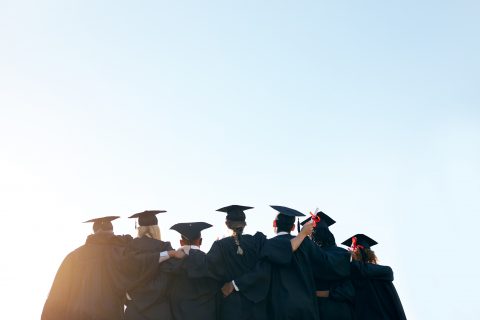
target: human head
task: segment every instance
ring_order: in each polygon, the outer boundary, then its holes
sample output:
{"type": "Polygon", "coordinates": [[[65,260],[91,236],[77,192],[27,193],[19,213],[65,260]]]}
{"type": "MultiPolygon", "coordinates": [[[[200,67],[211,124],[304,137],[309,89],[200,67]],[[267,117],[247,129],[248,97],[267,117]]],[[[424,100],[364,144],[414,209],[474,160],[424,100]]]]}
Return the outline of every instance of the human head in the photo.
{"type": "Polygon", "coordinates": [[[357,234],[352,237],[342,242],[342,244],[348,246],[352,252],[352,259],[366,263],[370,263],[377,264],[377,258],[373,250],[370,248],[378,243],[376,241],[369,237],[364,234],[357,234]]]}
{"type": "Polygon", "coordinates": [[[358,248],[352,251],[352,259],[356,261],[360,261],[364,263],[368,263],[377,264],[378,260],[374,251],[369,248],[358,248]]]}
{"type": "Polygon", "coordinates": [[[161,240],[161,234],[160,229],[158,225],[158,220],[156,216],[157,214],[167,212],[164,210],[147,210],[142,212],[134,214],[128,218],[137,218],[138,220],[137,232],[139,238],[146,236],[154,239],[161,240]]]}
{"type": "Polygon", "coordinates": [[[286,232],[289,233],[293,231],[295,227],[295,217],[289,216],[279,213],[273,222],[273,226],[276,233],[282,232],[286,232]]]}
{"type": "Polygon", "coordinates": [[[181,237],[180,242],[181,246],[188,245],[194,245],[200,247],[202,243],[201,231],[208,228],[212,227],[212,225],[208,223],[204,222],[187,222],[185,223],[178,223],[172,226],[170,229],[174,230],[180,233],[181,237]]]}
{"type": "Polygon", "coordinates": [[[200,247],[202,243],[202,237],[191,240],[182,235],[181,237],[180,244],[182,246],[188,245],[192,245],[200,247]]]}
{"type": "Polygon", "coordinates": [[[319,245],[323,247],[326,247],[335,245],[335,240],[334,236],[329,229],[329,227],[322,221],[320,221],[315,227],[312,234],[312,240],[319,245]]]}
{"type": "Polygon", "coordinates": [[[246,216],[244,211],[248,210],[253,208],[253,207],[238,205],[232,205],[224,207],[216,210],[227,214],[226,217],[225,223],[228,228],[233,231],[234,235],[241,235],[246,225],[246,216]]]}
{"type": "Polygon", "coordinates": [[[289,233],[294,230],[295,226],[295,218],[298,217],[305,216],[304,214],[294,209],[289,208],[283,206],[271,205],[272,208],[279,212],[278,213],[273,223],[273,226],[276,232],[285,232],[289,233]]]}
{"type": "Polygon", "coordinates": [[[112,223],[108,221],[109,222],[94,222],[93,226],[93,230],[94,234],[99,233],[103,233],[101,232],[108,233],[113,233],[113,227],[112,223]]]}
{"type": "Polygon", "coordinates": [[[94,234],[103,233],[112,233],[113,235],[113,226],[111,222],[112,221],[120,217],[118,216],[106,216],[104,217],[96,218],[85,221],[84,223],[92,223],[93,221],[93,230],[94,234]]]}

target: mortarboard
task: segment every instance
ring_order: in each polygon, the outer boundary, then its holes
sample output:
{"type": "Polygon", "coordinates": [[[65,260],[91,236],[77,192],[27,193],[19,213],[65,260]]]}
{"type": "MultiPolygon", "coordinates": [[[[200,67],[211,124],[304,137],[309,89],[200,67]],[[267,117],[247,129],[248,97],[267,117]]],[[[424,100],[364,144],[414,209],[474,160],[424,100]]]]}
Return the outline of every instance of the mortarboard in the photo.
{"type": "Polygon", "coordinates": [[[104,217],[96,218],[85,221],[82,223],[92,223],[90,222],[97,223],[105,223],[110,222],[121,217],[117,216],[106,216],[104,217]]]}
{"type": "Polygon", "coordinates": [[[369,248],[379,243],[367,236],[363,234],[357,234],[352,237],[342,242],[342,244],[349,247],[355,246],[361,246],[368,249],[369,248]]]}
{"type": "Polygon", "coordinates": [[[201,236],[201,231],[208,228],[212,227],[212,225],[204,222],[193,222],[189,223],[180,223],[173,225],[170,229],[174,230],[178,232],[185,238],[188,240],[192,241],[200,238],[201,236]]]}
{"type": "Polygon", "coordinates": [[[294,217],[304,216],[306,215],[298,211],[297,210],[282,206],[277,206],[271,205],[271,207],[279,212],[279,214],[282,214],[287,216],[294,217]]]}
{"type": "MultiPolygon", "coordinates": [[[[317,213],[316,216],[320,218],[320,222],[321,222],[325,223],[327,227],[328,227],[336,223],[336,221],[334,220],[326,214],[323,212],[321,211],[317,213]]],[[[301,222],[301,224],[302,226],[308,222],[312,219],[312,217],[308,217],[307,219],[301,222]]]]}
{"type": "Polygon", "coordinates": [[[254,208],[252,207],[237,205],[231,205],[216,210],[216,211],[228,213],[227,214],[226,220],[237,221],[245,221],[246,217],[244,211],[247,210],[254,208]]]}
{"type": "Polygon", "coordinates": [[[164,210],[148,210],[141,212],[133,215],[128,218],[138,218],[138,224],[141,226],[146,226],[157,225],[158,223],[156,216],[158,213],[162,213],[167,212],[164,210]]]}
{"type": "Polygon", "coordinates": [[[105,230],[113,230],[113,226],[111,222],[112,221],[119,218],[119,216],[104,216],[106,217],[101,217],[88,220],[83,222],[84,223],[93,223],[93,230],[96,231],[100,229],[105,230]]]}

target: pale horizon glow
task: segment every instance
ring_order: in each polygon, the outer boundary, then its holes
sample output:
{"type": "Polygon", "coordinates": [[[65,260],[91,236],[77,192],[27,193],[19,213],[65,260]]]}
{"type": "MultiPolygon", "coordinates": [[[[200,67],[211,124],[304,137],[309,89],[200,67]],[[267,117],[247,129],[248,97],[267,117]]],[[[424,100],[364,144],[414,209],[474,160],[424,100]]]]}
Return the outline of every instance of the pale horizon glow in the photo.
{"type": "Polygon", "coordinates": [[[116,234],[135,234],[134,222],[125,217],[147,209],[167,209],[158,217],[163,238],[178,247],[178,234],[168,228],[178,222],[205,221],[215,225],[203,234],[205,251],[215,239],[229,234],[224,225],[224,216],[215,209],[232,203],[256,207],[247,214],[247,233],[261,231],[272,237],[275,212],[268,205],[286,205],[307,213],[318,207],[338,221],[331,229],[339,243],[356,233],[366,233],[380,243],[375,248],[382,264],[390,265],[395,273],[395,283],[409,319],[477,319],[480,309],[477,304],[479,279],[476,269],[479,261],[476,252],[480,186],[480,42],[479,1],[458,0],[454,2],[406,0],[395,4],[378,1],[229,2],[221,1],[167,1],[126,3],[115,1],[4,1],[0,1],[0,210],[3,219],[0,299],[7,308],[1,313],[5,319],[38,319],[59,264],[68,253],[83,244],[92,227],[81,222],[98,216],[121,215],[114,223],[116,234]]]}

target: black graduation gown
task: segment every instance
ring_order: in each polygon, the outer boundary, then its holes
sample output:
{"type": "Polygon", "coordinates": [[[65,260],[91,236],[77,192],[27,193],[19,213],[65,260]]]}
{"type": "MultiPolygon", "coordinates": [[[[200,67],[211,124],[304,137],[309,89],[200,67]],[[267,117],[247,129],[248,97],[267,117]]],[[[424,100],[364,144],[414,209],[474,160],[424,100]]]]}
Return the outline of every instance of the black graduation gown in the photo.
{"type": "MultiPolygon", "coordinates": [[[[243,255],[237,254],[237,245],[232,237],[228,237],[214,242],[210,250],[206,255],[198,250],[190,250],[189,256],[185,259],[187,273],[190,278],[199,278],[209,277],[217,281],[222,285],[233,280],[254,269],[261,256],[261,252],[266,239],[264,234],[257,232],[254,236],[245,234],[240,237],[240,244],[243,250],[243,255]]],[[[218,319],[225,320],[244,320],[267,319],[265,301],[257,301],[256,297],[259,295],[257,291],[259,287],[263,289],[263,286],[253,286],[239,292],[235,291],[227,297],[222,299],[221,305],[218,315],[218,319]]]]}
{"type": "MultiPolygon", "coordinates": [[[[189,278],[187,274],[186,264],[182,263],[176,270],[171,292],[170,297],[170,304],[174,320],[212,320],[216,318],[216,312],[218,300],[220,298],[220,289],[222,284],[215,280],[207,277],[199,278],[189,278]]],[[[201,250],[196,253],[206,255],[201,250]]]]}
{"type": "MultiPolygon", "coordinates": [[[[349,276],[349,265],[350,257],[348,253],[342,254],[330,254],[326,252],[307,238],[293,254],[289,263],[283,264],[272,263],[270,292],[269,297],[269,319],[282,320],[318,320],[319,316],[315,292],[316,291],[314,277],[314,273],[321,276],[323,280],[338,280],[349,276]]],[[[264,250],[269,250],[271,244],[281,241],[289,240],[294,237],[289,234],[284,234],[268,240],[264,250]]]]}
{"type": "MultiPolygon", "coordinates": [[[[156,319],[169,320],[173,319],[169,303],[169,293],[173,279],[173,275],[167,271],[169,265],[176,263],[172,259],[161,263],[152,277],[144,281],[134,289],[127,291],[131,299],[126,301],[125,320],[145,320],[156,319]]],[[[153,252],[157,253],[170,250],[173,250],[169,242],[165,242],[148,237],[134,238],[130,243],[129,248],[130,252],[139,252],[144,253],[153,252]]]]}
{"type": "Polygon", "coordinates": [[[355,261],[351,263],[351,276],[356,291],[355,304],[355,319],[360,320],[406,320],[406,316],[403,309],[401,302],[393,283],[393,272],[390,267],[355,261]]]}
{"type": "MultiPolygon", "coordinates": [[[[349,277],[339,280],[334,281],[330,280],[325,280],[320,274],[314,273],[315,281],[316,291],[322,291],[329,290],[329,297],[325,298],[321,298],[317,297],[317,302],[319,313],[319,320],[353,320],[353,306],[355,295],[355,291],[352,283],[349,277]]],[[[335,245],[330,246],[321,246],[325,251],[331,254],[340,254],[342,255],[349,254],[348,251],[335,245]]]]}
{"type": "Polygon", "coordinates": [[[131,255],[126,253],[125,246],[132,237],[115,236],[111,234],[95,234],[88,237],[85,244],[72,252],[65,258],[58,270],[42,313],[41,320],[116,320],[124,319],[124,306],[125,292],[137,285],[138,275],[148,276],[154,273],[158,265],[158,254],[131,255]]]}

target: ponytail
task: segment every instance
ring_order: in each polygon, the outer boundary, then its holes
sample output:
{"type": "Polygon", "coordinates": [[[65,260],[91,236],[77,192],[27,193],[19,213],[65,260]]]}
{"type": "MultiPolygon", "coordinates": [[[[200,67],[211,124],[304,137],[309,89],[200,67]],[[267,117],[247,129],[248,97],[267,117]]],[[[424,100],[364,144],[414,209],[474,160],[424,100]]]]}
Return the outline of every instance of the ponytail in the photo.
{"type": "Polygon", "coordinates": [[[243,255],[243,253],[244,253],[242,248],[240,245],[240,239],[244,229],[244,227],[240,227],[233,229],[233,234],[232,236],[237,246],[237,252],[235,252],[239,255],[243,255]]]}

